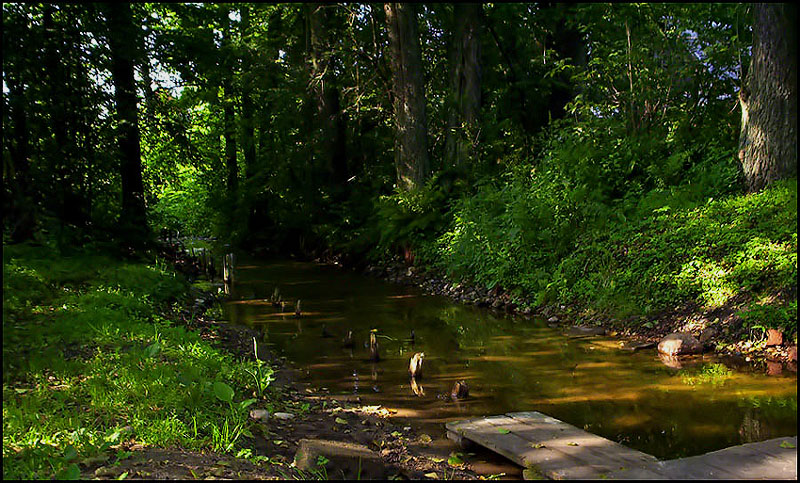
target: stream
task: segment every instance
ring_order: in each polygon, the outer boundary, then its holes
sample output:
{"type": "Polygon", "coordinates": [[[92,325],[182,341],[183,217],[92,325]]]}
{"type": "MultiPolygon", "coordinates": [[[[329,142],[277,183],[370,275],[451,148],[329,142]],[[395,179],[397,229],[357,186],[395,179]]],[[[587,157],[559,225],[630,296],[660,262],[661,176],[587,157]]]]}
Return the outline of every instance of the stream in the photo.
{"type": "Polygon", "coordinates": [[[261,343],[285,356],[306,374],[308,383],[336,394],[358,395],[365,406],[379,404],[397,411],[396,416],[426,424],[442,424],[449,421],[516,411],[538,411],[617,442],[663,459],[697,455],[734,445],[797,434],[797,374],[786,370],[774,377],[753,366],[735,365],[719,356],[705,355],[683,361],[680,367],[662,362],[653,348],[632,353],[620,349],[620,340],[609,337],[571,338],[542,320],[497,314],[485,309],[462,305],[444,297],[427,295],[417,288],[391,284],[339,268],[306,262],[247,260],[237,265],[236,282],[224,311],[230,322],[255,327],[262,335],[261,343]],[[408,374],[409,359],[417,352],[424,352],[423,376],[412,385],[408,374]],[[446,397],[455,381],[467,381],[470,397],[455,402],[446,397]],[[381,362],[371,362],[366,344],[371,329],[377,329],[381,362]],[[284,309],[273,307],[270,298],[277,287],[286,305],[284,309]],[[342,347],[347,331],[353,331],[354,348],[342,347]],[[294,317],[296,299],[301,299],[302,317],[294,317]]]}

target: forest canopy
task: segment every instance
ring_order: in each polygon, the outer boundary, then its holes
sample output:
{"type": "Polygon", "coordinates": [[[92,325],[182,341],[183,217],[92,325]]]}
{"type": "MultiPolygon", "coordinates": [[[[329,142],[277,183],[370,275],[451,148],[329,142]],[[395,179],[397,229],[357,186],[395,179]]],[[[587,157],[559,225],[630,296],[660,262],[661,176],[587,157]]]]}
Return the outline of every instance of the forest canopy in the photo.
{"type": "Polygon", "coordinates": [[[539,3],[457,4],[211,4],[183,3],[89,4],[7,3],[3,5],[3,88],[4,240],[21,241],[48,234],[66,245],[91,240],[143,246],[162,233],[212,237],[240,248],[278,254],[311,255],[326,250],[360,260],[385,260],[400,255],[491,286],[498,284],[544,301],[554,286],[553,271],[585,242],[646,222],[666,210],[690,210],[725,196],[757,191],[782,178],[796,179],[796,11],[792,5],[539,3]]]}

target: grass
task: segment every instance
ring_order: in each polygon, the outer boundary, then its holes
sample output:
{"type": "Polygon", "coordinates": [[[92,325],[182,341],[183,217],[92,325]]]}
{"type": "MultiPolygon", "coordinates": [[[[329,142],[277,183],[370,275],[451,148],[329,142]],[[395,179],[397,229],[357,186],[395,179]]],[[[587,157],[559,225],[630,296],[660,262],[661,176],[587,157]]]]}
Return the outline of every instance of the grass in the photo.
{"type": "Polygon", "coordinates": [[[187,294],[188,284],[163,264],[124,262],[107,256],[85,253],[66,256],[47,246],[16,245],[3,247],[3,477],[10,479],[75,477],[80,465],[113,458],[121,442],[234,452],[249,435],[246,408],[256,400],[243,398],[244,394],[263,393],[272,369],[258,365],[254,360],[240,361],[202,339],[198,334],[170,321],[169,314],[177,312],[179,300],[187,294]]]}

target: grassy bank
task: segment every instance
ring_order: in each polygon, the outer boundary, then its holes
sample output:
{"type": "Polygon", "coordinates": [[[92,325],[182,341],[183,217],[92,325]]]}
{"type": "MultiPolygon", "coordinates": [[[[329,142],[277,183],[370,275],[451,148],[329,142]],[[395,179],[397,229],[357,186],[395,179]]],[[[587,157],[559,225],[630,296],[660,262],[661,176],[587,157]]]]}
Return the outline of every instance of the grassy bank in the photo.
{"type": "Polygon", "coordinates": [[[175,321],[189,293],[189,284],[163,263],[135,263],[86,252],[65,255],[47,246],[16,245],[3,248],[3,478],[27,478],[78,477],[82,465],[113,464],[132,455],[124,449],[134,443],[147,446],[205,449],[236,454],[239,443],[248,436],[248,407],[260,398],[259,406],[270,407],[270,394],[264,391],[270,381],[270,367],[259,367],[253,358],[239,360],[175,321]]]}
{"type": "MultiPolygon", "coordinates": [[[[656,190],[621,202],[584,200],[580,187],[533,180],[524,175],[512,175],[502,184],[481,186],[474,194],[454,202],[434,228],[411,234],[405,242],[416,253],[416,265],[438,269],[452,281],[504,293],[517,307],[563,305],[572,309],[571,318],[588,323],[611,319],[645,331],[656,326],[664,317],[690,316],[722,310],[734,314],[730,320],[736,327],[717,327],[737,336],[763,341],[767,328],[781,329],[789,342],[796,340],[797,288],[797,178],[780,181],[760,193],[746,194],[733,190],[714,198],[706,195],[716,189],[699,190],[692,183],[670,190],[656,190]]],[[[423,209],[417,219],[435,211],[423,209]]]]}

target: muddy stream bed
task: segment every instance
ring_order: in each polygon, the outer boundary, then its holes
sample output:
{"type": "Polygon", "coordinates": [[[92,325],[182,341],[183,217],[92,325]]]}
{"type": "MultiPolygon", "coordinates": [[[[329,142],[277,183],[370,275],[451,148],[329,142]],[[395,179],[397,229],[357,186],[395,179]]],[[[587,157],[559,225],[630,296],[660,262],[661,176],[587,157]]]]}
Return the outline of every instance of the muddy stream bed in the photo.
{"type": "Polygon", "coordinates": [[[433,429],[431,436],[444,438],[444,422],[514,411],[539,411],[583,429],[663,459],[696,455],[738,444],[797,434],[797,374],[786,371],[777,376],[709,354],[666,365],[653,349],[632,352],[620,350],[620,340],[610,337],[571,338],[542,319],[506,316],[472,306],[460,305],[444,297],[428,295],[413,287],[391,284],[330,266],[294,261],[250,261],[237,266],[237,280],[225,309],[229,322],[246,325],[260,332],[261,344],[289,359],[312,387],[325,388],[330,395],[355,398],[365,405],[380,405],[395,412],[393,417],[433,429]],[[424,376],[413,385],[408,375],[409,358],[418,351],[424,353],[424,376]],[[372,363],[366,345],[371,329],[378,329],[381,361],[372,363]],[[467,381],[470,397],[454,402],[446,397],[455,381],[467,381]],[[286,308],[275,308],[270,300],[277,286],[286,308]],[[353,331],[354,348],[342,346],[348,331],[353,331]],[[295,301],[301,299],[302,317],[294,317],[295,301]]]}

